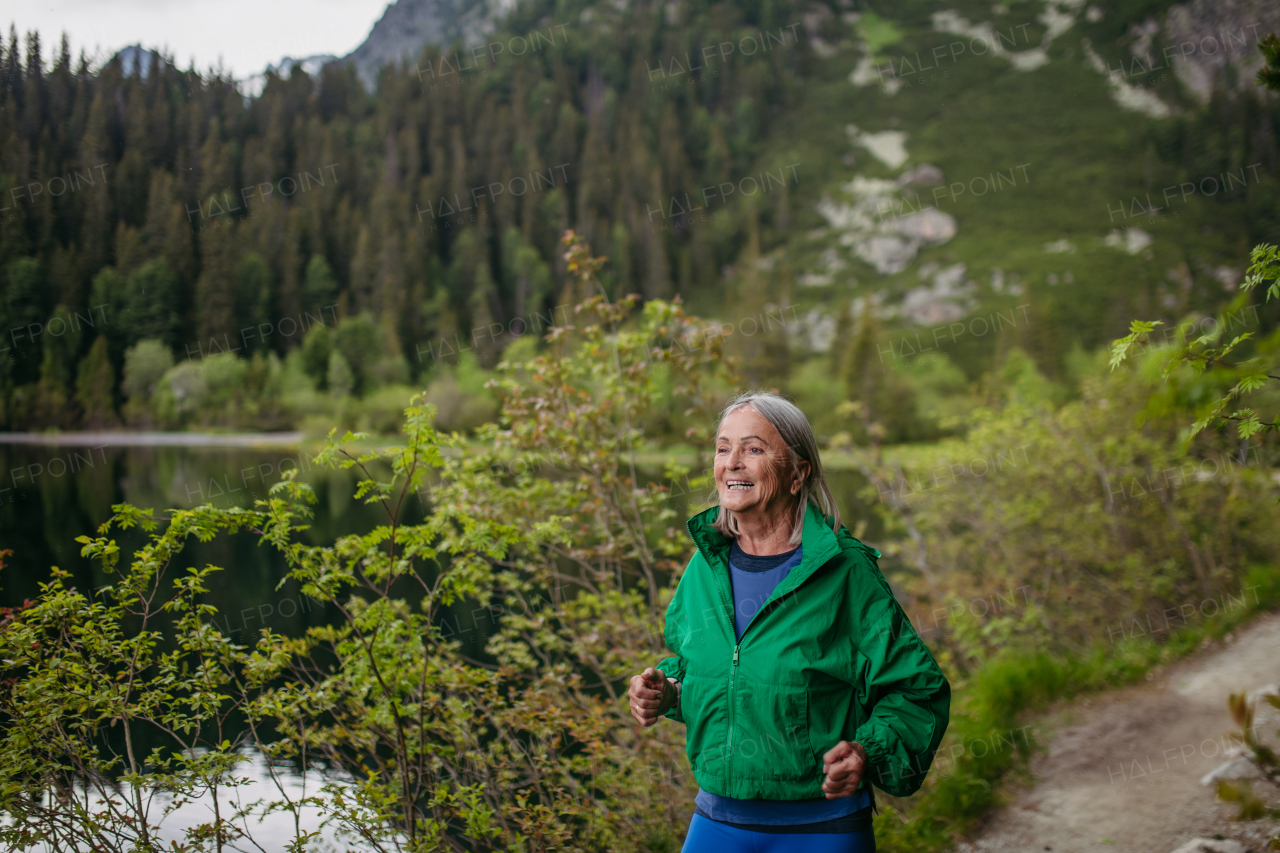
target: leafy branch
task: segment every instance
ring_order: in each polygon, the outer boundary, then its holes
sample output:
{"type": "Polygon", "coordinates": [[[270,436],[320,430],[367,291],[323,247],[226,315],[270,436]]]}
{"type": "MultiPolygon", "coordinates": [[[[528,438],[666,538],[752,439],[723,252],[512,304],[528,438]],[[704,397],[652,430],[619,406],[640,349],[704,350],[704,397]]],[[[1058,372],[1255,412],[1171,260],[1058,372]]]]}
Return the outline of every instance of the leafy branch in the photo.
{"type": "MultiPolygon", "coordinates": [[[[1185,336],[1179,326],[1176,342],[1163,357],[1162,375],[1166,382],[1181,372],[1194,380],[1203,377],[1232,382],[1229,388],[1201,407],[1199,415],[1189,429],[1188,440],[1206,429],[1235,421],[1240,439],[1246,440],[1260,433],[1280,430],[1280,418],[1266,420],[1255,408],[1239,405],[1244,398],[1264,388],[1271,380],[1280,380],[1280,369],[1274,357],[1276,339],[1257,343],[1252,332],[1242,333],[1223,343],[1226,322],[1216,322],[1212,330],[1195,337],[1185,336]],[[1254,341],[1254,356],[1239,359],[1237,351],[1249,341],[1254,341]]],[[[1241,287],[1241,293],[1229,310],[1241,310],[1248,294],[1265,286],[1267,301],[1280,297],[1280,249],[1270,244],[1260,244],[1252,250],[1250,266],[1241,287]]],[[[1163,324],[1159,321],[1133,320],[1130,325],[1129,334],[1112,342],[1109,363],[1113,371],[1136,353],[1150,346],[1153,333],[1163,324]]]]}

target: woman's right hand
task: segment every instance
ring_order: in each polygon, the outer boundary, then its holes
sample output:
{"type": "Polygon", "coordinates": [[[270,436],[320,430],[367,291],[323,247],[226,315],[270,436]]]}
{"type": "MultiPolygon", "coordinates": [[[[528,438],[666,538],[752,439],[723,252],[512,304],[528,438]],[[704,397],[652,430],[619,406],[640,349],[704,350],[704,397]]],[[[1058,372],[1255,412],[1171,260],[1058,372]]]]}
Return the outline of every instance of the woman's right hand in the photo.
{"type": "Polygon", "coordinates": [[[632,716],[643,726],[650,726],[675,705],[677,696],[675,687],[667,680],[664,671],[649,667],[642,674],[631,677],[628,695],[632,716]]]}

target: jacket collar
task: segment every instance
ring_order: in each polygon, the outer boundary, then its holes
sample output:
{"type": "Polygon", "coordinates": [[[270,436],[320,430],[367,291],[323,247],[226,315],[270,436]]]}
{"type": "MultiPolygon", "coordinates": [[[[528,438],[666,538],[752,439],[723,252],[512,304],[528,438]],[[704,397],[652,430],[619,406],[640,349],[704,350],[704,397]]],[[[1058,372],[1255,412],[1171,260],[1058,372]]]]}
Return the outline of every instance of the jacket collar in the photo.
{"type": "MultiPolygon", "coordinates": [[[[803,549],[802,560],[775,589],[765,604],[792,591],[841,550],[836,533],[831,527],[832,519],[819,511],[812,503],[806,509],[801,545],[803,549]]],[[[712,574],[725,602],[732,602],[731,586],[729,578],[728,559],[732,541],[715,529],[713,525],[719,510],[719,506],[714,506],[688,519],[687,528],[704,559],[712,569],[712,574]]]]}

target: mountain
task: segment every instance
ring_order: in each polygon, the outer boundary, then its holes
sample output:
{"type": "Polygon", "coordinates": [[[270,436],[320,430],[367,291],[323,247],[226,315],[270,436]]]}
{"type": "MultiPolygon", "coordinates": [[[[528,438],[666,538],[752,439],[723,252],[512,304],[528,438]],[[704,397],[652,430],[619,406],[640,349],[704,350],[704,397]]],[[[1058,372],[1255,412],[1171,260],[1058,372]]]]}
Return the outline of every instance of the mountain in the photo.
{"type": "Polygon", "coordinates": [[[126,76],[132,76],[136,70],[145,81],[154,63],[159,60],[159,53],[153,49],[147,49],[138,44],[125,47],[117,52],[114,57],[120,59],[122,72],[126,76]]]}
{"type": "Polygon", "coordinates": [[[375,85],[379,71],[384,64],[403,59],[412,62],[422,48],[428,44],[446,46],[460,40],[466,46],[476,45],[495,30],[500,18],[515,7],[517,0],[395,0],[376,23],[364,43],[343,59],[354,63],[362,81],[369,90],[375,85]]]}
{"type": "Polygon", "coordinates": [[[288,77],[296,66],[313,77],[318,76],[323,66],[338,59],[334,54],[317,54],[299,59],[285,56],[279,63],[270,65],[261,73],[245,78],[241,81],[241,90],[246,96],[255,97],[260,95],[266,83],[268,73],[274,73],[282,77],[288,77]]]}
{"type": "MultiPolygon", "coordinates": [[[[400,60],[412,63],[426,45],[447,46],[459,41],[467,47],[478,44],[496,30],[499,20],[517,5],[518,0],[397,0],[388,6],[363,43],[340,60],[355,64],[359,78],[367,90],[374,90],[380,70],[386,64],[400,60]]],[[[299,59],[285,57],[281,62],[243,80],[242,91],[249,96],[259,96],[270,71],[286,77],[296,65],[315,77],[325,64],[340,58],[329,54],[318,54],[299,59]]]]}
{"type": "MultiPolygon", "coordinates": [[[[958,414],[949,404],[977,379],[999,390],[1017,381],[988,371],[1018,347],[1055,381],[1070,384],[1083,354],[1121,335],[1132,317],[1160,318],[1169,326],[1191,312],[1211,316],[1237,293],[1251,244],[1274,240],[1280,221],[1271,137],[1280,129],[1275,98],[1256,85],[1260,38],[1276,28],[1280,2],[1149,2],[1123,8],[1052,0],[1032,4],[864,4],[831,14],[807,35],[824,62],[805,78],[797,103],[774,122],[757,160],[756,177],[795,164],[795,179],[787,181],[787,228],[776,228],[783,203],[780,181],[759,198],[771,199],[773,228],[738,258],[725,289],[792,305],[793,328],[811,353],[830,351],[830,361],[811,359],[793,378],[792,390],[812,411],[833,410],[843,395],[871,402],[872,409],[958,414]]],[[[1273,328],[1278,312],[1273,304],[1248,314],[1249,330],[1273,328]]],[[[695,292],[689,302],[705,314],[715,310],[695,292]]],[[[895,437],[924,438],[904,421],[895,437]]],[[[844,427],[833,417],[815,425],[833,432],[844,427]]],[[[1243,331],[1245,311],[1228,319],[1243,331]]]]}

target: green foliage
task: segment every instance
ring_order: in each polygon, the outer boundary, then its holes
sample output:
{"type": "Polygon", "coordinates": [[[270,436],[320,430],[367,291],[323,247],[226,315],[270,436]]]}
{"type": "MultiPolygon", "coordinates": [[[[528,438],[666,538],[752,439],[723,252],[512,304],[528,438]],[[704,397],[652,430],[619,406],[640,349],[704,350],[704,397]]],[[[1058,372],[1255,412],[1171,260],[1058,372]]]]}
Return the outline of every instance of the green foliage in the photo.
{"type": "Polygon", "coordinates": [[[333,348],[331,327],[323,325],[317,325],[308,332],[303,342],[302,351],[303,366],[306,373],[321,390],[327,389],[327,375],[330,358],[333,348]]]}
{"type": "Polygon", "coordinates": [[[338,293],[338,283],[328,262],[323,255],[312,255],[307,265],[303,289],[303,302],[305,311],[321,312],[325,308],[336,304],[338,293]]]}
{"type": "Polygon", "coordinates": [[[350,364],[340,351],[334,350],[330,352],[326,374],[326,386],[329,390],[330,394],[339,399],[349,396],[355,387],[355,375],[351,368],[350,364]]]}
{"type": "MultiPolygon", "coordinates": [[[[894,350],[873,308],[868,306],[855,325],[838,371],[844,380],[847,399],[861,406],[871,420],[876,423],[880,438],[892,442],[928,440],[938,436],[936,425],[918,417],[911,386],[905,375],[916,362],[893,357],[894,350]],[[884,354],[886,350],[891,354],[887,362],[884,354]]],[[[862,440],[867,436],[858,433],[857,439],[862,440]]]]}
{"type": "Polygon", "coordinates": [[[40,364],[39,350],[30,341],[31,334],[45,319],[42,296],[47,290],[43,265],[36,258],[19,258],[8,265],[2,303],[4,327],[7,343],[13,350],[3,362],[10,382],[16,385],[34,381],[37,377],[40,364]]]}
{"type": "MultiPolygon", "coordinates": [[[[1280,360],[1276,357],[1280,346],[1280,329],[1264,340],[1255,341],[1253,332],[1243,332],[1227,339],[1228,322],[1222,317],[1214,322],[1211,330],[1191,338],[1184,329],[1197,329],[1197,323],[1179,324],[1176,342],[1164,352],[1163,373],[1165,381],[1177,376],[1223,382],[1228,386],[1199,407],[1198,416],[1185,434],[1187,441],[1207,429],[1235,421],[1239,437],[1244,441],[1261,433],[1280,430],[1280,417],[1267,420],[1253,408],[1238,405],[1243,398],[1268,388],[1269,381],[1280,379],[1280,360]],[[1252,344],[1253,356],[1240,358],[1236,351],[1249,349],[1252,344]]],[[[1227,316],[1245,309],[1247,295],[1267,282],[1266,301],[1280,297],[1280,255],[1276,246],[1262,243],[1253,249],[1249,268],[1239,296],[1228,308],[1227,316]]],[[[1145,347],[1160,321],[1135,321],[1130,322],[1130,334],[1113,342],[1110,364],[1113,370],[1140,347],[1145,347]]]]}
{"type": "MultiPolygon", "coordinates": [[[[804,9],[792,1],[690,7],[674,19],[641,5],[565,9],[540,0],[501,23],[510,34],[547,33],[547,21],[566,21],[553,48],[499,59],[463,86],[439,74],[450,50],[431,48],[402,67],[387,67],[371,96],[345,67],[269,80],[261,96],[245,100],[226,79],[182,70],[164,56],[147,78],[123,75],[115,64],[91,74],[56,61],[26,88],[47,92],[39,108],[5,89],[1,130],[44,159],[46,176],[102,164],[112,188],[86,187],[49,206],[21,201],[23,217],[0,240],[0,270],[25,257],[45,271],[38,317],[59,299],[83,314],[95,275],[112,266],[128,278],[162,258],[177,279],[177,331],[136,331],[167,340],[178,358],[249,329],[334,305],[343,317],[367,313],[388,333],[389,368],[375,371],[374,386],[420,378],[414,347],[567,307],[550,277],[560,230],[576,223],[612,261],[601,281],[612,298],[635,291],[650,299],[678,292],[693,309],[728,320],[754,313],[771,299],[805,314],[873,294],[893,309],[929,263],[968,264],[975,316],[1032,305],[1010,334],[958,343],[947,356],[974,383],[1012,345],[1019,345],[1048,379],[1061,382],[1062,358],[1076,341],[1091,349],[1134,308],[1177,296],[1173,312],[1216,309],[1224,293],[1208,270],[1240,264],[1237,233],[1264,240],[1279,220],[1273,179],[1244,168],[1276,159],[1277,116],[1251,92],[1219,91],[1206,107],[1144,80],[1179,109],[1160,121],[1122,111],[1107,95],[1106,76],[1066,58],[1059,38],[1043,72],[1018,74],[998,55],[949,57],[928,80],[900,71],[901,92],[889,98],[881,85],[851,86],[848,75],[863,58],[916,64],[953,38],[934,29],[922,5],[860,7],[861,19],[814,13],[793,33],[804,9]],[[1009,172],[1033,149],[1043,154],[1012,190],[936,201],[962,225],[956,238],[895,275],[873,274],[825,224],[815,205],[857,176],[893,179],[898,173],[845,141],[849,115],[870,134],[890,128],[907,134],[908,166],[933,162],[952,183],[1009,172]],[[797,181],[750,199],[735,196],[704,218],[654,214],[684,196],[798,163],[797,181]],[[1248,176],[1236,190],[1181,198],[1165,218],[1099,216],[1134,197],[1227,171],[1248,176]],[[671,60],[763,30],[798,42],[708,66],[701,78],[671,73],[671,60]],[[1105,231],[1133,224],[1153,233],[1150,259],[1102,246],[1105,231]],[[509,187],[484,203],[484,218],[439,215],[464,188],[509,187]],[[327,179],[294,196],[243,197],[239,191],[307,174],[327,179]],[[829,249],[848,266],[829,286],[793,288],[829,249]],[[1068,258],[1038,248],[1066,234],[1080,250],[1068,258]],[[255,286],[237,296],[238,271],[253,258],[255,286]],[[1164,282],[1160,271],[1186,262],[1189,284],[1164,282]],[[535,172],[542,177],[539,192],[512,195],[535,172]],[[1066,266],[1076,277],[1071,287],[1050,287],[1066,266]]],[[[1075,26],[1111,64],[1133,61],[1122,17],[1148,14],[1142,3],[1090,23],[1078,12],[1075,26]]],[[[800,352],[790,331],[775,352],[748,371],[751,384],[785,384],[800,352]]],[[[27,410],[39,372],[39,357],[22,365],[0,415],[27,410]]],[[[935,424],[890,423],[893,412],[875,412],[894,437],[920,441],[940,434],[935,424]]],[[[28,162],[15,154],[0,164],[0,183],[16,189],[27,181],[28,162]]],[[[129,341],[108,331],[111,360],[120,375],[129,341]]],[[[269,347],[283,358],[300,340],[277,333],[269,347]]],[[[1019,31],[1008,20],[1000,32],[1035,42],[1043,27],[1019,31]]],[[[930,333],[899,312],[891,322],[903,331],[930,333]]],[[[120,296],[107,313],[123,319],[133,297],[120,296]]],[[[875,391],[911,392],[888,377],[875,391]]],[[[310,375],[323,386],[328,352],[310,375]]],[[[976,23],[990,16],[986,7],[962,12],[976,23]]],[[[506,338],[481,355],[490,368],[506,338]]],[[[13,71],[20,81],[35,72],[18,62],[13,71]]]]}
{"type": "Polygon", "coordinates": [[[102,312],[104,324],[125,326],[125,339],[130,346],[143,339],[159,340],[170,346],[177,346],[181,320],[177,308],[179,293],[179,281],[167,261],[161,257],[146,263],[130,274],[124,287],[125,299],[125,311],[106,319],[106,311],[102,312]]]}
{"type": "Polygon", "coordinates": [[[333,350],[345,360],[353,379],[352,392],[360,395],[374,386],[374,368],[385,353],[384,330],[367,315],[344,318],[335,328],[333,336],[333,350]]]}
{"type": "Polygon", "coordinates": [[[490,371],[486,371],[473,359],[463,359],[454,367],[442,364],[438,366],[425,393],[425,399],[433,405],[437,413],[437,421],[445,430],[471,431],[494,419],[499,407],[498,400],[487,386],[487,382],[496,376],[490,371]]]}
{"type": "Polygon", "coordinates": [[[221,353],[203,359],[182,361],[165,373],[152,397],[153,410],[159,423],[169,428],[183,427],[195,423],[235,427],[247,408],[251,410],[254,404],[252,389],[247,384],[251,364],[232,353],[221,353]]]}
{"type": "Polygon", "coordinates": [[[858,32],[866,42],[868,51],[872,56],[877,56],[882,48],[898,43],[902,38],[902,33],[894,23],[879,16],[872,12],[868,11],[863,13],[858,23],[858,32]]]}
{"type": "Polygon", "coordinates": [[[1280,38],[1274,33],[1268,33],[1259,40],[1259,48],[1265,59],[1265,65],[1256,73],[1256,82],[1261,86],[1273,91],[1280,91],[1280,38]]]}
{"type": "Polygon", "coordinates": [[[41,353],[39,380],[35,388],[28,423],[69,429],[78,420],[75,409],[74,394],[75,371],[82,329],[73,319],[66,306],[59,304],[45,323],[35,327],[28,327],[27,336],[38,341],[41,353]]]}
{"type": "MultiPolygon", "coordinates": [[[[691,780],[667,769],[684,766],[682,732],[672,726],[636,731],[624,700],[626,678],[662,655],[661,619],[690,550],[678,520],[688,513],[668,500],[670,484],[688,482],[694,495],[709,485],[686,465],[669,464],[664,483],[641,482],[634,462],[654,407],[663,406],[696,447],[707,442],[723,390],[739,384],[720,326],[687,315],[677,302],[605,299],[598,276],[603,265],[572,232],[564,240],[570,291],[590,295],[537,347],[521,345],[486,384],[502,410],[471,437],[439,432],[424,394],[403,411],[404,445],[371,449],[365,434],[332,432],[315,465],[357,475],[354,498],[384,512],[384,523],[318,546],[306,535],[312,491],[290,471],[254,509],[143,510],[121,504],[96,536],[79,539],[107,584],[90,598],[56,571],[40,597],[0,621],[0,805],[12,818],[0,838],[13,847],[60,835],[107,850],[155,850],[167,791],[219,805],[203,824],[186,829],[177,849],[200,850],[243,841],[261,810],[319,809],[329,830],[398,850],[672,849],[692,791],[691,780]],[[240,534],[282,555],[290,580],[334,614],[334,621],[288,638],[264,630],[253,644],[239,645],[221,633],[205,594],[213,566],[180,570],[183,544],[240,534]],[[303,801],[281,794],[257,805],[236,797],[249,751],[332,772],[303,801]],[[466,653],[449,624],[493,620],[483,663],[466,653]],[[145,543],[127,557],[114,534],[145,532],[145,543]],[[426,507],[421,524],[403,521],[410,500],[426,507]]],[[[860,450],[858,460],[886,504],[885,563],[912,611],[962,613],[973,600],[1002,603],[987,619],[949,618],[935,651],[957,687],[952,729],[922,793],[909,802],[891,801],[877,820],[878,842],[887,849],[940,850],[994,802],[995,785],[1034,749],[1023,715],[1071,693],[1124,684],[1280,600],[1280,576],[1271,568],[1279,551],[1273,509],[1256,497],[1272,487],[1263,469],[1221,465],[1213,478],[1180,475],[1175,412],[1131,428],[1160,371],[1142,368],[1089,377],[1080,399],[1059,408],[1014,402],[981,413],[970,432],[932,447],[860,450]],[[1163,644],[1114,632],[1126,615],[1243,590],[1242,605],[1171,631],[1163,644]]],[[[231,388],[271,384],[288,367],[222,355],[175,366],[154,394],[229,410],[238,405],[231,388]]],[[[467,362],[456,369],[459,385],[472,386],[487,374],[467,362]]],[[[1138,367],[1160,367],[1157,352],[1138,367]]]]}
{"type": "Polygon", "coordinates": [[[112,390],[116,385],[114,371],[109,359],[106,336],[99,335],[78,368],[76,383],[76,399],[82,411],[82,422],[87,428],[96,429],[117,426],[119,421],[116,416],[112,390]]]}
{"type": "Polygon", "coordinates": [[[270,269],[261,255],[256,252],[249,252],[241,258],[235,269],[234,292],[236,325],[234,331],[237,339],[234,346],[243,346],[249,351],[260,349],[263,344],[262,338],[256,332],[255,327],[259,321],[272,317],[272,285],[270,269]]]}
{"type": "Polygon", "coordinates": [[[160,340],[145,339],[140,341],[126,353],[124,375],[122,389],[129,401],[145,403],[155,391],[162,378],[173,366],[173,357],[170,351],[160,340]]]}
{"type": "Polygon", "coordinates": [[[1063,402],[1065,398],[1064,388],[1044,377],[1033,360],[1022,348],[1012,347],[987,379],[988,393],[994,400],[1030,408],[1045,406],[1052,407],[1063,402]]]}
{"type": "Polygon", "coordinates": [[[129,336],[127,289],[127,282],[114,267],[107,266],[98,271],[93,277],[90,296],[90,306],[98,306],[98,318],[105,318],[103,331],[107,335],[110,354],[114,363],[118,363],[131,342],[129,336]]]}
{"type": "MultiPolygon", "coordinates": [[[[965,435],[930,445],[889,449],[873,445],[853,455],[870,482],[866,493],[882,515],[889,541],[877,547],[897,561],[903,584],[922,600],[964,614],[971,602],[980,601],[985,617],[946,620],[945,631],[960,664],[975,663],[1010,645],[1082,650],[1106,636],[1105,631],[1142,614],[1239,591],[1244,566],[1280,556],[1280,535],[1267,459],[1271,449],[1257,441],[1219,442],[1204,436],[1187,456],[1177,425],[1187,408],[1151,415],[1146,399],[1161,387],[1159,375],[1126,370],[1086,377],[1080,398],[1059,407],[1019,402],[973,412],[965,435]],[[1133,425],[1146,414],[1141,430],[1133,425]]],[[[1164,361],[1159,349],[1143,360],[1154,368],[1164,361]]]]}
{"type": "MultiPolygon", "coordinates": [[[[184,829],[173,850],[207,850],[247,841],[259,813],[319,808],[329,830],[394,850],[636,850],[673,844],[671,823],[693,791],[670,783],[665,768],[683,760],[683,743],[675,727],[636,732],[624,698],[626,677],[662,652],[661,619],[688,550],[663,485],[637,482],[633,456],[642,412],[653,403],[655,362],[679,378],[676,396],[704,440],[715,402],[704,396],[705,381],[728,366],[717,326],[688,317],[678,305],[654,300],[633,317],[634,299],[612,304],[597,296],[576,307],[573,325],[550,331],[550,352],[503,368],[501,422],[486,424],[474,444],[436,431],[432,408],[418,395],[404,411],[403,446],[362,451],[364,434],[331,434],[315,465],[358,474],[355,498],[385,511],[385,523],[317,547],[305,537],[312,491],[289,471],[252,510],[204,507],[158,513],[121,504],[96,536],[78,539],[107,582],[92,598],[69,586],[57,569],[37,600],[0,623],[0,675],[10,687],[0,697],[0,806],[11,818],[0,830],[8,846],[24,846],[53,838],[106,850],[161,850],[156,830],[177,801],[197,797],[215,807],[205,822],[184,829]],[[213,566],[179,570],[184,542],[246,534],[285,557],[289,579],[336,614],[335,622],[289,638],[264,630],[256,643],[241,646],[223,635],[203,598],[213,566]],[[248,748],[280,761],[321,762],[335,773],[308,796],[247,805],[237,796],[248,748]],[[444,631],[446,615],[478,612],[498,622],[486,649],[495,666],[476,665],[444,631]],[[112,535],[138,528],[146,544],[127,556],[112,535]],[[422,499],[429,509],[421,524],[402,523],[405,502],[422,499]]],[[[157,393],[198,376],[212,388],[239,360],[217,356],[172,368],[157,393]]],[[[567,266],[585,290],[594,286],[599,263],[571,238],[567,266]]]]}
{"type": "Polygon", "coordinates": [[[1269,301],[1273,298],[1280,299],[1280,248],[1274,245],[1264,243],[1254,247],[1251,256],[1251,264],[1241,289],[1248,291],[1269,282],[1266,291],[1266,300],[1269,301]]]}
{"type": "MultiPolygon", "coordinates": [[[[1195,396],[1171,395],[1163,375],[1168,349],[1151,346],[1130,369],[1102,371],[1101,361],[1076,358],[1082,388],[1078,399],[1059,406],[1016,388],[1034,389],[1016,369],[995,384],[997,406],[973,412],[965,435],[926,446],[854,450],[854,459],[869,480],[868,492],[885,524],[886,570],[904,593],[908,608],[953,681],[956,697],[949,731],[923,792],[910,802],[896,803],[876,820],[877,843],[891,850],[944,850],[996,803],[997,785],[1034,750],[1029,713],[1060,699],[1131,682],[1154,666],[1176,659],[1280,601],[1280,574],[1273,569],[1280,551],[1268,446],[1258,436],[1237,442],[1205,433],[1188,446],[1178,426],[1198,402],[1195,396]]],[[[871,437],[882,434],[863,407],[853,406],[871,437]]],[[[1136,326],[1130,348],[1136,353],[1153,328],[1136,326]]]]}

